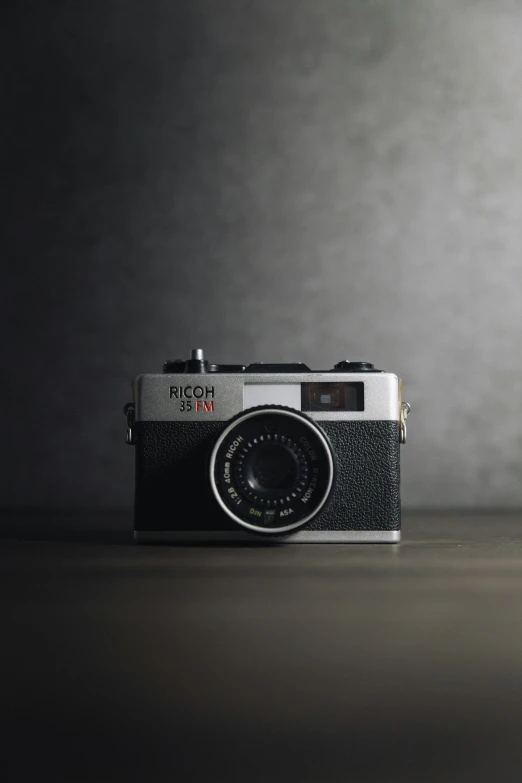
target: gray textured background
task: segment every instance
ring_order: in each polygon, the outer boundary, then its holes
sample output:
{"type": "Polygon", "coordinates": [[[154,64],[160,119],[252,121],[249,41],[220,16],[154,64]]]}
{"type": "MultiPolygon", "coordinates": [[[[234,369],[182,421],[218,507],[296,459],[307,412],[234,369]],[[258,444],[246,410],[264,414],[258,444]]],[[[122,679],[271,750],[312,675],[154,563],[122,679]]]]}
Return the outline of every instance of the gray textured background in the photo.
{"type": "Polygon", "coordinates": [[[3,254],[8,272],[2,288],[2,437],[7,464],[2,469],[1,501],[12,504],[115,505],[132,503],[132,450],[125,448],[122,404],[129,399],[129,378],[201,344],[216,361],[298,360],[325,369],[341,358],[365,359],[405,377],[412,410],[409,445],[404,449],[403,500],[408,507],[522,506],[522,365],[520,353],[522,263],[522,5],[516,0],[308,0],[84,2],[11,3],[3,24],[3,184],[8,196],[3,254]]]}

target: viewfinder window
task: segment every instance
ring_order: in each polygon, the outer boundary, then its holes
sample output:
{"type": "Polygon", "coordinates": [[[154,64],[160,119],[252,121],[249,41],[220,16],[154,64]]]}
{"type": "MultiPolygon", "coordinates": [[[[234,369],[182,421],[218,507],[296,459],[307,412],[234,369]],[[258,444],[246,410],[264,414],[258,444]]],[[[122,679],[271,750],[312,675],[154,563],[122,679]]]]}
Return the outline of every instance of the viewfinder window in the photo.
{"type": "Polygon", "coordinates": [[[316,383],[301,383],[301,411],[364,411],[364,382],[332,382],[316,383]]]}

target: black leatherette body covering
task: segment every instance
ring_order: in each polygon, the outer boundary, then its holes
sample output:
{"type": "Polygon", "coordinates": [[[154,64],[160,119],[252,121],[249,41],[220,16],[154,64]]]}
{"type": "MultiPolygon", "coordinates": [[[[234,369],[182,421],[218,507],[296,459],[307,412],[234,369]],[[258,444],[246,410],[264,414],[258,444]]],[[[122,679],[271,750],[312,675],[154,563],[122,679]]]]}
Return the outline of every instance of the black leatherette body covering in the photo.
{"type": "MultiPolygon", "coordinates": [[[[210,485],[208,463],[213,444],[227,422],[137,422],[135,513],[135,529],[144,531],[177,530],[238,530],[238,525],[225,514],[214,498],[210,485]]],[[[400,528],[400,464],[399,423],[391,421],[320,421],[319,425],[326,433],[333,448],[336,473],[329,501],[301,530],[396,530],[400,528]]]]}

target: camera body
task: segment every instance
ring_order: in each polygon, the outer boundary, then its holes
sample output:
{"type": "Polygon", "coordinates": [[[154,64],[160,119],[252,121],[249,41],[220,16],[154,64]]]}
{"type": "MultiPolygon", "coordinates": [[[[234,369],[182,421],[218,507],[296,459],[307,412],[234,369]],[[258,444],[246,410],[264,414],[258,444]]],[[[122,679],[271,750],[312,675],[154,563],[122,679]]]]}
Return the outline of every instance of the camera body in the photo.
{"type": "Polygon", "coordinates": [[[315,372],[303,364],[216,365],[208,362],[199,348],[188,359],[165,362],[162,373],[140,375],[132,382],[134,401],[125,406],[128,423],[127,440],[136,450],[134,539],[139,542],[209,542],[246,541],[267,543],[306,542],[396,542],[400,540],[400,443],[405,441],[408,405],[401,400],[402,382],[395,374],[379,371],[370,363],[341,361],[331,370],[315,372]]]}

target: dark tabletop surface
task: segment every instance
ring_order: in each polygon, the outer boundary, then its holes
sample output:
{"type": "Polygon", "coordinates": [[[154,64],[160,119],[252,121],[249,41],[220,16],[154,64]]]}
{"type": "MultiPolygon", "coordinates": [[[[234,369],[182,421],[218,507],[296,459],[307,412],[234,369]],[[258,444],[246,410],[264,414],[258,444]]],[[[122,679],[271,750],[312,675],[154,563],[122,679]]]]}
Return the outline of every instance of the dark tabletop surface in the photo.
{"type": "Polygon", "coordinates": [[[294,545],[279,547],[198,547],[134,546],[130,537],[130,513],[61,513],[3,512],[0,545],[2,699],[2,779],[10,781],[303,781],[518,781],[522,779],[522,513],[407,515],[400,545],[294,545]]]}

